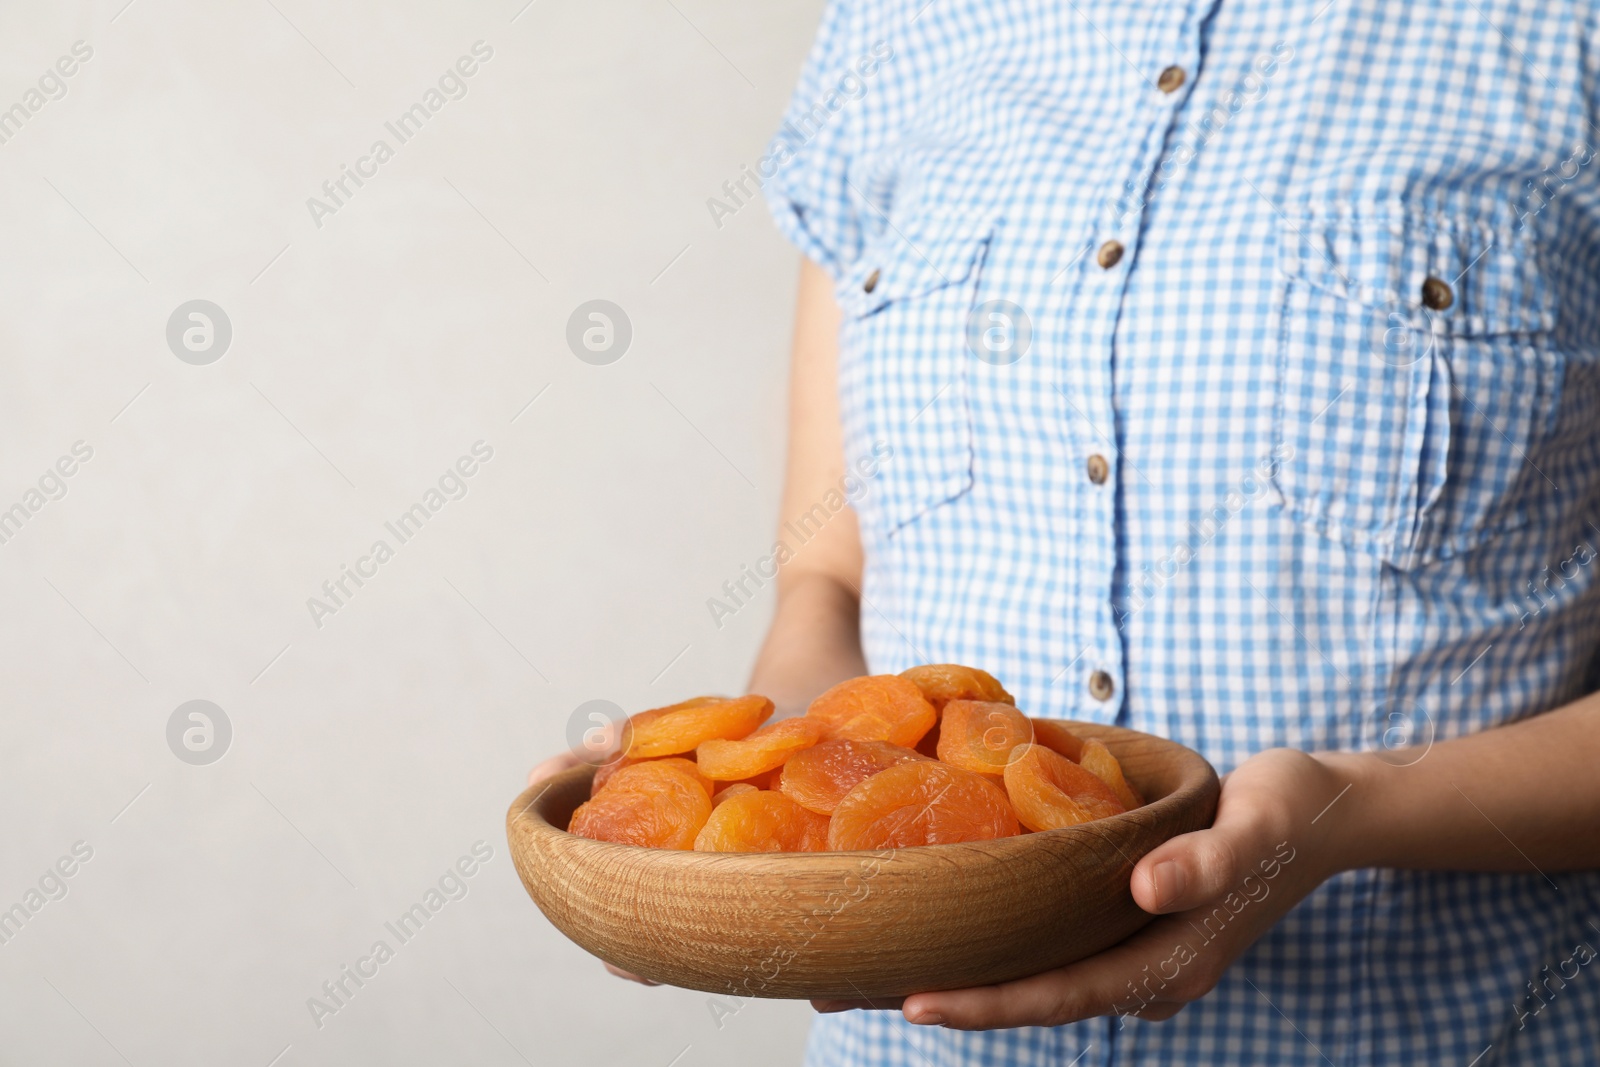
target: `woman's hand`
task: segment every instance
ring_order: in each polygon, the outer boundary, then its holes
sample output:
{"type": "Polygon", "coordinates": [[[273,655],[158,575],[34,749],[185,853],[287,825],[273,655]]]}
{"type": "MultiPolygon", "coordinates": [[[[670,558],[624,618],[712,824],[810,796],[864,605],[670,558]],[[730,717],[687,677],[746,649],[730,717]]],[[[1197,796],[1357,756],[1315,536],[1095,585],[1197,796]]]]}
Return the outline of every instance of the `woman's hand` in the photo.
{"type": "MultiPolygon", "coordinates": [[[[1163,917],[1113,948],[1063,968],[997,986],[918,994],[905,998],[901,1008],[908,1022],[967,1030],[1028,1026],[1053,1026],[1097,1016],[1128,1015],[1151,1020],[1167,1020],[1214,987],[1230,963],[1320,883],[1345,867],[1347,833],[1337,801],[1352,782],[1349,758],[1325,760],[1294,750],[1278,749],[1256,754],[1224,779],[1214,827],[1170,839],[1144,857],[1132,871],[1132,895],[1142,909],[1163,917]]],[[[818,1000],[813,1007],[824,1012],[892,1004],[818,1000]]]]}
{"type": "Polygon", "coordinates": [[[528,786],[532,787],[540,782],[578,765],[584,761],[576,753],[568,752],[547,759],[534,766],[529,773],[527,781],[528,786]]]}

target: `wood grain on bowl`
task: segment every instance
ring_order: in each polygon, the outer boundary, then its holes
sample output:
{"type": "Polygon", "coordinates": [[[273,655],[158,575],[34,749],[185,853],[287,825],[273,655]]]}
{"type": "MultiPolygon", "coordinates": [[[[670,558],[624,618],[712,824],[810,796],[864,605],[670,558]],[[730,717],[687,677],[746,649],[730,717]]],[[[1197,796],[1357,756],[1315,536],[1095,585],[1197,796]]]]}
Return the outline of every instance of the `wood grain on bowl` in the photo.
{"type": "Polygon", "coordinates": [[[507,812],[508,837],[514,863],[528,893],[551,922],[577,944],[609,963],[656,981],[716,993],[774,998],[878,998],[1007,981],[1073,962],[1120,942],[1152,919],[1133,902],[1128,883],[1135,862],[1164,840],[1211,825],[1219,789],[1214,769],[1198,754],[1169,740],[1111,726],[1070,722],[1070,730],[1105,743],[1148,803],[1133,811],[1078,826],[994,840],[873,852],[721,853],[649,849],[583,838],[564,832],[572,811],[588,797],[592,768],[575,768],[526,790],[507,812]]]}

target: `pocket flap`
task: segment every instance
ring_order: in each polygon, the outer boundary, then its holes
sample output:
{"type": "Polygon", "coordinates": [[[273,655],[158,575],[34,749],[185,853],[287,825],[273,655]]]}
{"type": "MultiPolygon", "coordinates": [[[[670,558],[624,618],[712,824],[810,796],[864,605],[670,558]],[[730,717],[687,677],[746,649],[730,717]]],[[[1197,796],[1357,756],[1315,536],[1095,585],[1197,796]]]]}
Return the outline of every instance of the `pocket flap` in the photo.
{"type": "Polygon", "coordinates": [[[1537,263],[1537,249],[1526,231],[1428,215],[1411,215],[1386,218],[1310,216],[1283,220],[1280,232],[1280,266],[1287,275],[1390,315],[1392,324],[1428,332],[1462,336],[1546,331],[1554,328],[1554,302],[1537,263]],[[1448,303],[1441,307],[1437,287],[1432,301],[1424,300],[1424,286],[1432,278],[1447,285],[1448,303]]]}
{"type": "Polygon", "coordinates": [[[857,317],[867,315],[892,302],[922,295],[969,279],[993,228],[992,219],[954,212],[936,211],[888,221],[883,234],[867,248],[860,259],[840,277],[837,296],[844,313],[857,317]]]}

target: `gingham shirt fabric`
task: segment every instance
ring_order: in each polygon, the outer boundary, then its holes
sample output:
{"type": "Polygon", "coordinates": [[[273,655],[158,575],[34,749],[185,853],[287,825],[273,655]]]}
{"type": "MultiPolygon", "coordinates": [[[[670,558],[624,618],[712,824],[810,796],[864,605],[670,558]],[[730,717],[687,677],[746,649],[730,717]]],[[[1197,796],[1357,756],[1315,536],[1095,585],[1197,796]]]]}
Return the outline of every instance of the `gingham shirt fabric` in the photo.
{"type": "MultiPolygon", "coordinates": [[[[842,310],[840,385],[848,458],[889,453],[857,506],[866,550],[862,635],[873,672],[951,660],[993,670],[1031,714],[1122,724],[1192,745],[1224,772],[1270,746],[1316,751],[1425,745],[1547,711],[1596,688],[1600,451],[1600,130],[1600,13],[1593,4],[1540,0],[1228,0],[833,0],[761,177],[780,229],[834,278],[842,310]],[[1110,471],[1102,483],[1087,474],[1097,455],[1110,471]]],[[[965,1033],[908,1025],[894,1012],[853,1012],[818,1019],[808,1054],[812,1067],[988,1065],[1540,1065],[1600,1063],[1600,963],[1573,962],[1600,950],[1600,875],[1363,870],[1334,877],[1244,954],[1211,993],[1166,1022],[1100,1019],[1058,1028],[965,1033]]]]}

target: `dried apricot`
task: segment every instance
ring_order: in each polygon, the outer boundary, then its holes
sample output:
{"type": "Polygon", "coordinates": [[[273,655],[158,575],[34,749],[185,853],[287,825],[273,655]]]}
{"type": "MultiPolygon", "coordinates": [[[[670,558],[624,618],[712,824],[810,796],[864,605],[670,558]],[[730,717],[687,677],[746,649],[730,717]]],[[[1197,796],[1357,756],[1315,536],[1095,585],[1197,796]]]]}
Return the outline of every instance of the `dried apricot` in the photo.
{"type": "Polygon", "coordinates": [[[593,839],[640,846],[684,850],[690,849],[711,812],[711,799],[699,781],[678,766],[662,759],[638,763],[618,770],[600,793],[576,809],[569,823],[569,833],[593,839]]]}
{"type": "Polygon", "coordinates": [[[620,757],[598,767],[591,784],[591,797],[595,796],[608,785],[617,772],[626,767],[648,762],[657,762],[678,766],[695,778],[710,795],[714,787],[710,778],[704,774],[691,758],[677,757],[658,757],[647,760],[620,757]]]}
{"type": "Polygon", "coordinates": [[[725,798],[714,810],[694,841],[694,850],[723,852],[824,851],[827,846],[829,818],[804,809],[782,793],[752,790],[725,798]]]}
{"type": "Polygon", "coordinates": [[[1033,741],[1075,762],[1080,758],[1083,741],[1075,734],[1058,721],[1042,718],[1031,718],[1034,734],[1033,741]]]}
{"type": "Polygon", "coordinates": [[[979,669],[956,664],[931,664],[913,667],[900,673],[900,677],[912,681],[936,710],[942,710],[949,701],[958,699],[1015,705],[1015,700],[992,675],[979,669]]]}
{"type": "Polygon", "coordinates": [[[824,724],[830,739],[879,740],[912,748],[931,729],[938,719],[937,713],[914,683],[897,675],[879,675],[854,678],[836,685],[816,698],[807,709],[806,716],[824,724]]]}
{"type": "Polygon", "coordinates": [[[826,731],[824,726],[815,720],[803,718],[789,718],[761,728],[742,740],[707,740],[696,749],[696,757],[701,771],[711,778],[721,781],[748,779],[780,767],[795,753],[813,746],[822,739],[826,731]]]}
{"type": "Polygon", "coordinates": [[[701,698],[663,709],[658,716],[646,711],[633,717],[624,732],[623,750],[628,756],[639,759],[690,752],[708,739],[740,739],[749,735],[771,715],[774,709],[773,703],[763,696],[750,695],[731,699],[701,698]]]}
{"type": "Polygon", "coordinates": [[[1129,810],[1142,806],[1145,802],[1134,787],[1126,780],[1119,762],[1104,744],[1097,740],[1084,741],[1079,761],[1080,766],[1094,774],[1108,785],[1121,804],[1129,810]]]}
{"type": "Polygon", "coordinates": [[[1070,826],[1121,813],[1126,810],[1108,785],[1089,771],[1056,752],[1039,744],[1030,744],[1005,768],[1004,777],[1006,792],[1020,822],[1034,831],[1070,826]]]}
{"type": "Polygon", "coordinates": [[[859,783],[841,800],[833,813],[827,846],[834,850],[893,848],[991,839],[1018,835],[1019,821],[1003,791],[984,776],[936,761],[921,760],[895,765],[859,783]]]}
{"type": "Polygon", "coordinates": [[[1015,749],[1033,740],[1033,730],[1029,718],[1007,703],[954,699],[945,704],[942,715],[937,755],[940,760],[967,770],[990,775],[1002,774],[1015,749]]]}
{"type": "Polygon", "coordinates": [[[760,791],[757,786],[742,782],[735,782],[725,786],[712,795],[713,810],[726,800],[732,797],[747,794],[752,794],[760,791]]]}
{"type": "Polygon", "coordinates": [[[616,772],[626,766],[635,764],[642,761],[632,760],[619,754],[614,754],[607,761],[598,765],[591,782],[590,797],[596,796],[616,772]]]}
{"type": "Polygon", "coordinates": [[[807,809],[829,816],[843,797],[860,782],[894,765],[925,759],[921,754],[905,747],[880,741],[827,740],[794,755],[784,766],[776,788],[807,809]]]}
{"type": "Polygon", "coordinates": [[[639,712],[628,717],[617,733],[618,746],[599,767],[602,781],[608,767],[612,772],[633,754],[629,752],[635,733],[642,727],[672,712],[726,701],[733,698],[706,695],[693,698],[671,705],[639,712]]]}

